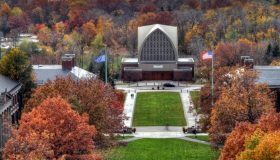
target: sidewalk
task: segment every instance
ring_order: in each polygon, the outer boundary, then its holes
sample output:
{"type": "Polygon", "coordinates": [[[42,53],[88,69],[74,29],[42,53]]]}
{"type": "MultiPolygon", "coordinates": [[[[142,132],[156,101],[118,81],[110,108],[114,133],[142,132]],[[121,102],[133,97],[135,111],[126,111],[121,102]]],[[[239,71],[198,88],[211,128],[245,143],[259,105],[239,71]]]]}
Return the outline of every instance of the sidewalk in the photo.
{"type": "Polygon", "coordinates": [[[197,116],[196,110],[194,110],[191,112],[189,112],[190,106],[192,106],[191,101],[191,96],[189,92],[190,91],[186,92],[180,93],[182,104],[183,104],[184,112],[187,122],[187,127],[190,128],[193,126],[198,125],[195,123],[195,119],[196,117],[198,122],[199,120],[199,116],[197,116]]]}
{"type": "Polygon", "coordinates": [[[133,117],[135,104],[137,95],[138,94],[130,91],[129,93],[127,92],[126,100],[124,105],[124,109],[123,113],[129,118],[128,120],[124,120],[124,126],[129,127],[131,128],[132,126],[133,117]]]}

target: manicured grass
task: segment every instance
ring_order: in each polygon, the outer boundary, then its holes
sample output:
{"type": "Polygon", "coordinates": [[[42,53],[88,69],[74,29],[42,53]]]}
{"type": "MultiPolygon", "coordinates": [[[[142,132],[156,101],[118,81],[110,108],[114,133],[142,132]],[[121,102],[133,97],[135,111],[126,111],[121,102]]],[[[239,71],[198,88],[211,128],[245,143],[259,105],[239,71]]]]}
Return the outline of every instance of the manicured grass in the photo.
{"type": "Polygon", "coordinates": [[[171,126],[186,126],[186,120],[184,116],[183,105],[182,107],[181,99],[179,93],[175,92],[143,92],[141,93],[137,93],[137,96],[135,109],[133,121],[133,126],[166,126],[167,122],[171,126]]]}
{"type": "Polygon", "coordinates": [[[117,69],[119,65],[120,69],[121,67],[121,61],[123,57],[114,57],[114,61],[113,68],[117,69]]]}
{"type": "Polygon", "coordinates": [[[208,135],[197,135],[197,138],[194,137],[196,136],[187,136],[188,138],[197,139],[203,141],[209,142],[208,135]]]}
{"type": "MultiPolygon", "coordinates": [[[[197,97],[200,97],[200,91],[190,91],[190,94],[193,102],[195,102],[197,97]]],[[[196,109],[196,111],[197,113],[200,109],[199,105],[196,109]]]]}
{"type": "Polygon", "coordinates": [[[115,149],[109,151],[103,152],[103,159],[106,160],[214,160],[218,159],[220,155],[220,151],[211,151],[210,146],[192,142],[182,140],[178,139],[141,139],[135,141],[129,142],[127,146],[125,147],[122,146],[115,149]]]}
{"type": "Polygon", "coordinates": [[[6,51],[6,48],[1,48],[1,54],[0,52],[1,56],[0,55],[1,58],[0,59],[3,59],[4,56],[6,51]]]}

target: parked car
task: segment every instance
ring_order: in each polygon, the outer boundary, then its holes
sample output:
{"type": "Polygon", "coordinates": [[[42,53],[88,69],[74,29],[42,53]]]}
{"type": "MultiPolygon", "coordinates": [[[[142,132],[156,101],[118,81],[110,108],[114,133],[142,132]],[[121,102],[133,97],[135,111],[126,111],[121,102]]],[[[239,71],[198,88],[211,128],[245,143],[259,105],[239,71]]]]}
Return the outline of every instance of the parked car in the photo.
{"type": "Polygon", "coordinates": [[[175,87],[175,85],[168,83],[166,83],[162,86],[167,87],[175,87]]]}
{"type": "Polygon", "coordinates": [[[9,46],[5,44],[1,44],[1,48],[9,48],[9,46]]]}

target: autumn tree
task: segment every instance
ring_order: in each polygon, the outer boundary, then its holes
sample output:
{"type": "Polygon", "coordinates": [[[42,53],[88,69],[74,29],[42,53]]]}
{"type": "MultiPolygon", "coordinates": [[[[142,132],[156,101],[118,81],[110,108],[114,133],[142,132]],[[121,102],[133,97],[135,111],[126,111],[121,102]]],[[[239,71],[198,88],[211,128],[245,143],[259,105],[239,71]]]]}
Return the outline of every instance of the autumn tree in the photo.
{"type": "Polygon", "coordinates": [[[83,26],[84,22],[81,18],[80,15],[76,15],[73,20],[70,21],[69,26],[69,27],[71,31],[75,29],[77,29],[83,26]]]}
{"type": "Polygon", "coordinates": [[[155,17],[156,17],[155,13],[152,13],[150,12],[146,14],[142,14],[137,21],[137,26],[140,26],[138,27],[142,26],[156,24],[156,22],[155,17]]]}
{"type": "Polygon", "coordinates": [[[94,24],[90,22],[86,23],[82,26],[81,31],[82,29],[81,33],[82,37],[82,41],[84,44],[89,46],[90,44],[94,39],[97,34],[97,32],[94,24]]]}
{"type": "Polygon", "coordinates": [[[46,82],[43,86],[36,89],[29,100],[27,105],[24,110],[26,112],[30,112],[32,109],[37,107],[41,102],[49,97],[56,97],[59,95],[68,102],[70,103],[72,108],[82,115],[84,113],[89,113],[89,124],[94,125],[98,132],[95,138],[96,145],[99,147],[109,147],[112,143],[102,134],[107,133],[113,133],[121,129],[122,124],[122,120],[123,106],[124,98],[119,98],[125,95],[118,91],[113,90],[110,86],[104,84],[104,83],[94,79],[94,77],[90,78],[85,78],[77,80],[70,76],[66,77],[57,77],[54,82],[50,81],[46,82]]]}
{"type": "Polygon", "coordinates": [[[44,28],[47,26],[44,24],[36,24],[33,29],[33,33],[36,34],[40,31],[39,30],[44,28]]]}
{"type": "Polygon", "coordinates": [[[51,32],[51,29],[47,27],[43,27],[45,28],[41,28],[38,33],[37,36],[37,38],[44,44],[42,45],[46,45],[48,41],[48,37],[51,32]]]}
{"type": "Polygon", "coordinates": [[[70,0],[70,4],[69,7],[70,11],[69,11],[68,15],[71,21],[72,20],[74,19],[76,15],[80,15],[85,13],[89,9],[91,5],[86,2],[88,1],[82,0],[70,0]]]}
{"type": "Polygon", "coordinates": [[[27,31],[28,28],[31,23],[31,21],[29,17],[26,13],[23,13],[18,16],[16,16],[12,17],[9,24],[12,29],[19,29],[21,31],[27,31]]]}
{"type": "Polygon", "coordinates": [[[2,16],[9,17],[12,15],[12,11],[8,4],[6,3],[5,3],[1,5],[0,15],[2,16]]]}
{"type": "Polygon", "coordinates": [[[211,142],[215,144],[225,144],[227,134],[231,133],[232,130],[235,126],[235,122],[245,122],[247,121],[253,124],[256,123],[263,113],[269,112],[275,105],[275,100],[274,93],[269,89],[268,84],[257,84],[258,77],[258,73],[255,71],[246,70],[245,68],[241,68],[223,75],[231,78],[223,82],[227,84],[218,86],[223,88],[217,101],[215,102],[214,107],[211,113],[211,126],[208,132],[210,136],[211,142]]]}
{"type": "Polygon", "coordinates": [[[33,9],[31,13],[31,16],[30,16],[34,24],[42,24],[44,21],[44,15],[43,11],[41,7],[37,7],[33,9]]]}
{"type": "Polygon", "coordinates": [[[107,12],[110,13],[117,9],[117,7],[123,2],[120,0],[96,0],[95,3],[98,7],[99,8],[101,8],[107,12]]]}
{"type": "Polygon", "coordinates": [[[253,46],[256,44],[247,40],[240,40],[237,42],[219,43],[216,47],[214,51],[215,53],[215,61],[221,66],[234,66],[239,63],[241,55],[242,56],[249,56],[254,59],[255,55],[253,48],[253,46]]]}
{"type": "Polygon", "coordinates": [[[246,122],[237,123],[233,130],[228,136],[220,158],[220,160],[233,159],[239,158],[240,159],[244,158],[245,159],[275,159],[276,156],[279,156],[279,150],[276,149],[279,147],[279,142],[278,137],[280,126],[279,122],[280,118],[280,113],[275,112],[275,110],[272,110],[268,113],[262,115],[257,124],[253,124],[246,122]],[[266,156],[267,158],[262,157],[266,156]]]}
{"type": "Polygon", "coordinates": [[[12,16],[18,17],[20,14],[21,16],[22,10],[18,7],[14,7],[12,11],[11,12],[12,16]]]}
{"type": "Polygon", "coordinates": [[[227,137],[222,153],[219,159],[222,160],[231,159],[235,159],[235,157],[241,154],[241,153],[245,148],[244,144],[245,142],[245,138],[248,136],[252,135],[256,129],[256,125],[248,122],[237,122],[234,129],[233,130],[227,137]]]}
{"type": "Polygon", "coordinates": [[[35,84],[32,80],[31,74],[32,72],[32,66],[29,61],[27,54],[24,52],[15,48],[13,48],[9,53],[9,54],[4,57],[0,63],[0,74],[7,76],[14,80],[17,80],[22,83],[22,87],[19,93],[19,96],[20,110],[26,102],[29,97],[30,97],[32,88],[35,88],[35,84]]]}
{"type": "Polygon", "coordinates": [[[171,16],[170,12],[166,11],[162,11],[164,12],[160,12],[156,15],[155,19],[157,24],[170,25],[173,19],[172,14],[171,16]]]}
{"type": "Polygon", "coordinates": [[[159,9],[155,6],[153,5],[144,5],[141,10],[141,13],[144,14],[148,13],[149,12],[155,12],[159,9]]]}
{"type": "Polygon", "coordinates": [[[60,97],[56,98],[49,98],[43,101],[38,107],[34,109],[28,114],[24,113],[19,123],[20,125],[19,130],[13,129],[13,138],[6,143],[6,148],[4,152],[4,157],[8,159],[72,159],[103,159],[100,155],[93,154],[95,145],[93,139],[96,136],[97,132],[94,126],[88,125],[89,118],[87,113],[85,113],[81,116],[73,110],[72,110],[70,105],[60,97]]]}
{"type": "Polygon", "coordinates": [[[69,32],[69,26],[67,22],[63,23],[62,21],[55,24],[56,28],[55,26],[56,29],[55,30],[59,33],[63,35],[69,32]]]}

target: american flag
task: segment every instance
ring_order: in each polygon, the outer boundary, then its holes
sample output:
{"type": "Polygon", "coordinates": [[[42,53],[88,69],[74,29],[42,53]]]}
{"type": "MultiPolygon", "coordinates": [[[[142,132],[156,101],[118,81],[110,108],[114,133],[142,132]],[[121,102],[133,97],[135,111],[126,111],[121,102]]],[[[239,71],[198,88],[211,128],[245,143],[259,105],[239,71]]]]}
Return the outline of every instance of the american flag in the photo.
{"type": "Polygon", "coordinates": [[[212,59],[212,53],[213,55],[212,51],[210,52],[206,52],[208,53],[203,54],[202,58],[204,59],[202,60],[208,59],[212,59]]]}

